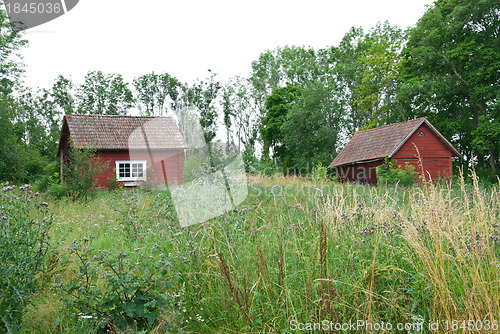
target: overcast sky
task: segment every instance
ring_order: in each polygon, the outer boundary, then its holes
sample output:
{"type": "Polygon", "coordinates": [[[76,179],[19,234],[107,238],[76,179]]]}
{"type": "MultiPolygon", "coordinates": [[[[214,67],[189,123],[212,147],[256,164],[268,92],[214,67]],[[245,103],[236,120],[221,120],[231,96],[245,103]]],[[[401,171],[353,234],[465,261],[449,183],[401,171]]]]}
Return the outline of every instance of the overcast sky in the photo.
{"type": "Polygon", "coordinates": [[[81,0],[76,7],[61,17],[25,32],[25,37],[29,42],[29,46],[21,52],[27,67],[25,81],[28,86],[49,88],[59,74],[71,75],[74,82],[80,83],[88,71],[99,70],[108,73],[121,73],[128,82],[141,74],[167,72],[185,82],[205,77],[209,68],[220,75],[220,79],[225,80],[238,74],[246,75],[250,71],[251,61],[258,59],[260,53],[283,45],[311,46],[317,49],[338,44],[350,27],[362,27],[367,30],[385,20],[404,28],[415,24],[425,11],[426,5],[432,4],[432,0],[329,0],[296,1],[292,0],[211,0],[178,0],[174,1],[154,0],[81,0]]]}

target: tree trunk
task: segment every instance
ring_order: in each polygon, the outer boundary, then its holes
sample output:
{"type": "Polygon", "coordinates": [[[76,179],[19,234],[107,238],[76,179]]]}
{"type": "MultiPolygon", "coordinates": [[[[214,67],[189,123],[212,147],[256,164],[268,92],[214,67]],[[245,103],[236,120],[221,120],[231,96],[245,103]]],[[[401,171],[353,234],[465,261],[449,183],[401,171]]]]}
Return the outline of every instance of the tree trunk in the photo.
{"type": "Polygon", "coordinates": [[[489,147],[490,161],[490,165],[493,173],[496,173],[495,158],[495,151],[493,146],[491,146],[489,147]]]}

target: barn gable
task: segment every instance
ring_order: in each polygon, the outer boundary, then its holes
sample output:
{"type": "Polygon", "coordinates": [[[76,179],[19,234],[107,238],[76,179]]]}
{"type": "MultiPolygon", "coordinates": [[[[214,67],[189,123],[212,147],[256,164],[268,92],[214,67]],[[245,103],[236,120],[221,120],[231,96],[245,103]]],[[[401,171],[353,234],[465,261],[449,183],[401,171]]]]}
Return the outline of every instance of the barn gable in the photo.
{"type": "Polygon", "coordinates": [[[355,181],[362,179],[369,184],[376,184],[376,178],[375,167],[380,165],[385,157],[396,159],[399,165],[404,165],[406,161],[415,167],[415,171],[427,178],[451,177],[451,156],[462,156],[441,133],[425,118],[419,118],[410,121],[388,125],[363,131],[357,132],[329,166],[329,168],[337,168],[339,178],[355,181]]]}
{"type": "Polygon", "coordinates": [[[75,149],[92,149],[96,151],[96,156],[102,165],[107,167],[101,175],[96,176],[96,185],[105,187],[109,185],[109,178],[115,178],[126,185],[136,185],[136,181],[149,181],[154,179],[158,185],[165,182],[183,184],[184,151],[187,147],[182,136],[173,119],[169,117],[146,117],[99,115],[65,115],[63,122],[57,154],[61,162],[61,176],[64,177],[64,167],[68,157],[70,141],[75,149]]]}

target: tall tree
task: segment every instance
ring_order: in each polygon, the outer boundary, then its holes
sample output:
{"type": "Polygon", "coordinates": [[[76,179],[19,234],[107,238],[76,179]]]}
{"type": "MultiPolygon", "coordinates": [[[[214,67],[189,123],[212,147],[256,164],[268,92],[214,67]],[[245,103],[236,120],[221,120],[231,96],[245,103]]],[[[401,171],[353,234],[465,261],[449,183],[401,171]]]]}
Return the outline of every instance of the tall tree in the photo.
{"type": "Polygon", "coordinates": [[[403,45],[405,41],[405,36],[400,28],[390,26],[388,22],[378,24],[364,37],[369,46],[365,53],[360,59],[360,64],[363,65],[363,70],[361,82],[356,88],[356,92],[359,99],[355,102],[359,108],[360,113],[366,116],[371,122],[363,128],[383,125],[405,120],[405,114],[402,107],[397,102],[396,96],[399,86],[399,73],[401,65],[401,53],[403,45]]]}
{"type": "Polygon", "coordinates": [[[368,118],[362,113],[361,108],[357,102],[360,98],[358,88],[361,84],[365,67],[361,60],[370,46],[365,39],[365,34],[362,28],[351,28],[344,36],[338,47],[332,47],[322,51],[324,61],[330,68],[330,77],[338,84],[339,96],[342,106],[345,111],[345,116],[346,134],[351,135],[362,127],[368,124],[368,118]]]}
{"type": "Polygon", "coordinates": [[[441,131],[447,137],[456,141],[465,158],[470,162],[472,155],[476,156],[480,168],[484,168],[488,162],[492,171],[496,171],[498,167],[500,140],[498,136],[499,120],[498,106],[500,77],[500,3],[495,0],[438,0],[427,11],[411,31],[404,53],[402,76],[403,83],[400,90],[400,100],[404,105],[408,115],[427,116],[441,131]]]}
{"type": "Polygon", "coordinates": [[[73,113],[76,108],[75,103],[74,96],[74,92],[75,86],[70,78],[62,75],[59,75],[54,83],[50,92],[50,95],[53,100],[55,105],[60,109],[61,113],[65,114],[69,114],[73,113]]]}
{"type": "Polygon", "coordinates": [[[133,80],[133,85],[137,94],[137,98],[136,99],[139,110],[146,115],[164,115],[168,113],[168,100],[170,99],[173,109],[177,104],[177,100],[179,99],[181,84],[179,80],[167,73],[158,74],[152,73],[143,75],[133,80]]]}
{"type": "MultiPolygon", "coordinates": [[[[21,35],[12,31],[6,12],[0,8],[0,181],[28,182],[33,180],[33,175],[30,175],[34,168],[40,170],[41,165],[36,163],[40,158],[40,154],[35,150],[29,147],[27,143],[28,138],[23,121],[23,110],[19,105],[19,99],[15,97],[21,87],[21,76],[24,70],[24,65],[21,58],[18,53],[19,49],[26,45],[27,41],[22,39],[21,35]]],[[[38,137],[34,132],[32,137],[38,137]]]]}
{"type": "Polygon", "coordinates": [[[231,118],[231,124],[234,129],[236,137],[238,150],[242,149],[241,144],[243,144],[246,149],[253,151],[258,134],[258,117],[257,106],[253,103],[251,96],[251,87],[248,79],[238,76],[236,76],[230,80],[226,87],[230,99],[228,102],[231,107],[231,112],[229,115],[231,118]]]}
{"type": "Polygon", "coordinates": [[[0,8],[0,94],[7,95],[13,92],[15,86],[20,84],[20,79],[21,75],[24,71],[24,66],[18,53],[19,49],[27,45],[27,40],[22,39],[22,35],[13,31],[6,12],[0,8]]]}
{"type": "Polygon", "coordinates": [[[290,164],[301,172],[310,170],[310,168],[320,162],[324,166],[329,164],[335,156],[341,128],[342,124],[342,111],[336,99],[331,97],[330,88],[318,83],[316,86],[304,90],[290,109],[286,118],[280,129],[283,137],[283,141],[288,150],[288,154],[291,158],[290,164]]]}
{"type": "Polygon", "coordinates": [[[281,129],[284,123],[287,121],[288,113],[295,103],[300,94],[300,90],[298,87],[290,86],[283,87],[274,89],[272,94],[267,97],[265,105],[266,109],[266,114],[262,121],[262,127],[259,129],[264,142],[263,158],[269,158],[270,149],[272,150],[274,158],[278,158],[279,162],[284,166],[289,166],[291,161],[289,156],[287,154],[287,149],[283,138],[283,134],[281,129]]]}
{"type": "MultiPolygon", "coordinates": [[[[23,88],[19,93],[17,100],[17,112],[15,116],[15,128],[22,141],[31,149],[37,151],[49,161],[54,160],[54,154],[57,148],[57,142],[59,138],[61,122],[61,113],[52,99],[50,91],[43,89],[34,90],[30,88],[23,88]]],[[[39,168],[44,166],[37,166],[34,168],[39,168]]]]}
{"type": "Polygon", "coordinates": [[[84,83],[77,88],[77,95],[79,112],[84,113],[107,115],[125,115],[132,106],[134,101],[132,93],[128,87],[121,74],[105,74],[101,71],[89,71],[86,76],[84,83]]]}
{"type": "Polygon", "coordinates": [[[209,77],[205,80],[195,82],[194,85],[187,90],[188,98],[189,103],[195,106],[199,112],[200,120],[200,124],[206,141],[209,145],[216,136],[217,126],[217,122],[218,112],[216,103],[219,96],[222,85],[217,79],[217,75],[209,69],[209,77]]]}

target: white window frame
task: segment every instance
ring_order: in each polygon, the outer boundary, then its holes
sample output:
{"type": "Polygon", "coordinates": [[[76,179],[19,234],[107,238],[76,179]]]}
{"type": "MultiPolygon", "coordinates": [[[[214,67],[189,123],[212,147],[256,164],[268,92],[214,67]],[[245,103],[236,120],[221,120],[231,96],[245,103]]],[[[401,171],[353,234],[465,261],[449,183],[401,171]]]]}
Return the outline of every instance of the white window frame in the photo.
{"type": "Polygon", "coordinates": [[[147,177],[147,173],[146,175],[147,169],[147,161],[143,160],[136,160],[132,161],[115,161],[116,171],[116,177],[117,181],[146,181],[147,177]],[[120,177],[119,170],[119,165],[122,164],[130,164],[130,174],[132,174],[132,164],[142,164],[143,173],[143,177],[120,177]]]}

